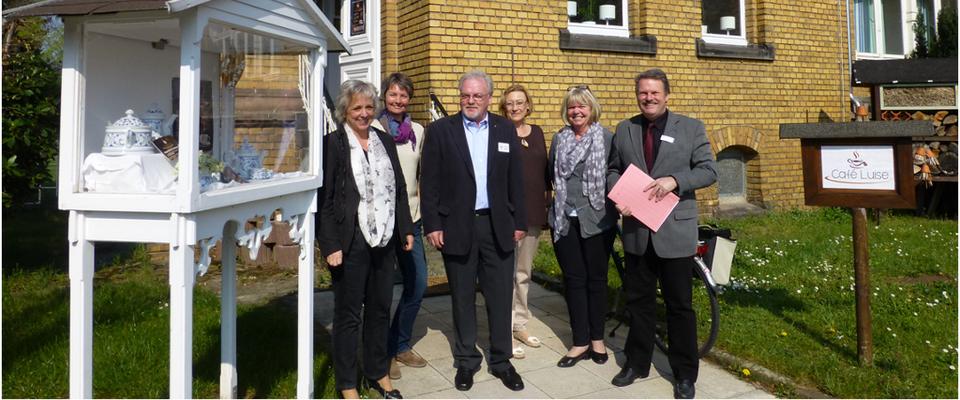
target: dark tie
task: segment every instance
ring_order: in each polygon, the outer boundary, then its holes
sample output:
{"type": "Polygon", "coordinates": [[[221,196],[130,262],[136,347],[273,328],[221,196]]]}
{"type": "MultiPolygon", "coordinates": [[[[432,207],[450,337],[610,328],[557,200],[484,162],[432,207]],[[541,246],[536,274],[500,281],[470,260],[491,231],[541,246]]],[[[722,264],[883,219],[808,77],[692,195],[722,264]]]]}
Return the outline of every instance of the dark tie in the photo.
{"type": "Polygon", "coordinates": [[[653,134],[652,130],[654,127],[654,122],[649,123],[645,136],[643,147],[643,151],[648,173],[650,173],[652,170],[655,158],[654,153],[654,147],[653,134]]]}

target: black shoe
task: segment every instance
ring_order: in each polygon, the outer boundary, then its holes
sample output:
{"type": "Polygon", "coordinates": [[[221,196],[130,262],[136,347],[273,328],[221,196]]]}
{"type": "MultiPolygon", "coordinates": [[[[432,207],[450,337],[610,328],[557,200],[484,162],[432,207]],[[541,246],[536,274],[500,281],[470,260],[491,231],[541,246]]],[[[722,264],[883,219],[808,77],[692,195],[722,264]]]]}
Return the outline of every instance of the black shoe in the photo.
{"type": "Polygon", "coordinates": [[[591,359],[597,364],[601,364],[601,365],[608,361],[608,355],[606,352],[602,353],[598,353],[592,350],[592,348],[590,349],[591,355],[591,359]]]}
{"type": "Polygon", "coordinates": [[[492,371],[493,375],[501,380],[504,386],[511,390],[515,391],[519,391],[524,389],[524,385],[521,376],[516,372],[515,368],[511,366],[510,368],[502,372],[492,371]]]}
{"type": "Polygon", "coordinates": [[[390,390],[392,391],[387,391],[376,381],[369,381],[369,386],[380,394],[382,398],[387,399],[403,399],[403,398],[398,389],[390,390]]]}
{"type": "Polygon", "coordinates": [[[675,388],[674,393],[675,399],[693,399],[695,396],[695,386],[693,381],[688,379],[682,379],[677,384],[675,388]]]}
{"type": "Polygon", "coordinates": [[[459,367],[457,371],[455,378],[455,388],[461,391],[466,391],[471,389],[473,385],[474,381],[474,376],[478,370],[472,370],[468,368],[464,367],[459,367]]]}
{"type": "Polygon", "coordinates": [[[578,361],[590,358],[591,356],[591,350],[588,348],[582,353],[576,356],[572,357],[563,356],[557,363],[557,367],[565,368],[572,367],[576,365],[578,361]]]}
{"type": "Polygon", "coordinates": [[[615,386],[622,387],[627,386],[633,383],[636,379],[641,378],[646,378],[649,374],[642,374],[637,370],[633,368],[628,366],[624,366],[619,373],[615,376],[611,382],[615,386]]]}

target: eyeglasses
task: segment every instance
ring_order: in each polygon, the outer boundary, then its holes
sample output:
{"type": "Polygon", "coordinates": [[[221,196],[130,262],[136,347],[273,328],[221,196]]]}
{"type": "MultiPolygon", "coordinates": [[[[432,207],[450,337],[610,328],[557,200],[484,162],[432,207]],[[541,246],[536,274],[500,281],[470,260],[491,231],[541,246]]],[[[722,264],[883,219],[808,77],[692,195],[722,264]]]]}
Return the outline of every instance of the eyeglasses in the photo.
{"type": "Polygon", "coordinates": [[[522,107],[526,105],[527,103],[528,102],[524,101],[520,100],[522,101],[511,102],[507,102],[504,104],[508,107],[522,107]]]}
{"type": "Polygon", "coordinates": [[[575,86],[569,87],[567,91],[569,92],[574,90],[575,89],[583,90],[587,91],[591,91],[589,86],[588,86],[582,85],[584,86],[575,86]]]}
{"type": "Polygon", "coordinates": [[[489,96],[486,94],[472,94],[474,95],[466,94],[461,94],[460,97],[461,102],[463,102],[467,101],[472,98],[475,102],[482,102],[489,96]]]}

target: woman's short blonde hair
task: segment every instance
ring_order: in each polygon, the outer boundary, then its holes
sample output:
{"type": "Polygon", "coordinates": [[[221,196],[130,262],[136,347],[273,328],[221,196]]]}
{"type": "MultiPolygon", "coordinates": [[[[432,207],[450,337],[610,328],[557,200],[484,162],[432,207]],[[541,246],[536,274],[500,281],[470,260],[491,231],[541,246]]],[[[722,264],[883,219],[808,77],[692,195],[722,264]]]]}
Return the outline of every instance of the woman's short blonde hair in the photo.
{"type": "Polygon", "coordinates": [[[342,124],[346,119],[348,109],[353,96],[356,95],[367,97],[371,100],[374,106],[374,118],[378,115],[381,109],[381,102],[379,101],[377,91],[373,84],[357,80],[349,80],[341,84],[335,104],[334,116],[338,123],[342,124]]]}
{"type": "Polygon", "coordinates": [[[590,109],[589,124],[599,121],[601,114],[600,106],[592,91],[587,86],[578,86],[569,89],[563,98],[561,106],[561,117],[565,125],[570,126],[571,124],[568,119],[567,114],[567,109],[572,102],[589,105],[590,109]]]}
{"type": "Polygon", "coordinates": [[[499,104],[499,109],[501,116],[507,116],[506,102],[507,97],[510,93],[515,92],[522,92],[525,96],[528,107],[525,117],[527,117],[531,115],[533,111],[533,103],[532,98],[529,93],[527,89],[523,86],[519,84],[514,84],[504,90],[501,96],[499,104]]]}

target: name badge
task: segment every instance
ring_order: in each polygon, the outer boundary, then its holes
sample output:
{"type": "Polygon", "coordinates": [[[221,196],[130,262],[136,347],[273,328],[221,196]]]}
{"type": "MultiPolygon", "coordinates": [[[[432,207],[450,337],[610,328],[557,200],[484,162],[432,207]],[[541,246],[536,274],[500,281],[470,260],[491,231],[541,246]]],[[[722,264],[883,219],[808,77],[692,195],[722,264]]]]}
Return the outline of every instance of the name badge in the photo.
{"type": "Polygon", "coordinates": [[[499,142],[498,145],[499,152],[505,153],[509,153],[510,151],[509,144],[504,142],[499,142]]]}
{"type": "Polygon", "coordinates": [[[670,136],[665,135],[661,135],[661,140],[669,143],[674,143],[674,138],[670,136]]]}

